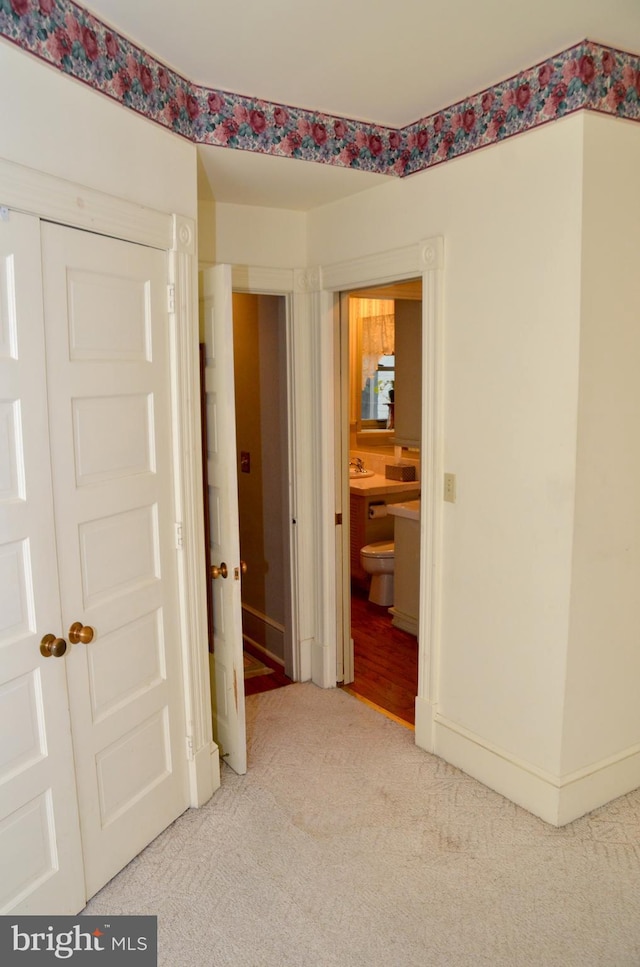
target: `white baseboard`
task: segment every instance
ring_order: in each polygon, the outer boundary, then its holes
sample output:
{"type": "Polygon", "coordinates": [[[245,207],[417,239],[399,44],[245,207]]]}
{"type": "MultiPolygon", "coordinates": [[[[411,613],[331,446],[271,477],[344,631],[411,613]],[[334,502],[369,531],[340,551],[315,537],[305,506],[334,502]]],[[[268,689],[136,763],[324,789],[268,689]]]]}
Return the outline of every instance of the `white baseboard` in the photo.
{"type": "Polygon", "coordinates": [[[218,746],[213,742],[198,751],[188,763],[190,792],[190,806],[197,807],[204,805],[220,786],[220,775],[219,752],[218,746]]]}
{"type": "Polygon", "coordinates": [[[299,646],[299,656],[300,660],[299,671],[299,681],[305,682],[312,679],[312,650],[315,639],[308,638],[300,641],[299,646]]]}
{"type": "Polygon", "coordinates": [[[554,826],[558,826],[558,789],[551,777],[502,751],[488,745],[483,739],[436,713],[434,724],[434,753],[461,770],[554,826]]]}
{"type": "Polygon", "coordinates": [[[310,677],[313,683],[323,688],[336,687],[335,652],[331,655],[329,649],[325,647],[316,639],[312,639],[310,643],[310,677]],[[330,660],[333,656],[333,662],[330,660]]]}
{"type": "Polygon", "coordinates": [[[218,746],[213,741],[210,757],[211,773],[213,789],[213,792],[217,791],[221,784],[220,765],[220,751],[218,746]]]}
{"type": "Polygon", "coordinates": [[[392,625],[418,638],[418,621],[416,617],[408,614],[394,607],[389,608],[389,612],[392,616],[392,625]]]}
{"type": "Polygon", "coordinates": [[[415,700],[415,739],[416,745],[428,752],[434,752],[434,747],[433,728],[435,711],[433,705],[426,699],[417,696],[415,700]]]}
{"type": "Polygon", "coordinates": [[[562,784],[558,814],[559,818],[558,825],[563,825],[607,803],[640,787],[640,747],[636,746],[610,758],[564,778],[562,784]]]}
{"type": "MultiPolygon", "coordinates": [[[[640,786],[640,747],[635,747],[607,760],[596,763],[578,772],[560,777],[555,776],[502,750],[492,746],[483,739],[436,713],[432,720],[432,752],[497,792],[554,826],[562,826],[640,786]]],[[[429,710],[428,703],[416,704],[416,743],[426,749],[429,731],[426,721],[429,710]]]]}

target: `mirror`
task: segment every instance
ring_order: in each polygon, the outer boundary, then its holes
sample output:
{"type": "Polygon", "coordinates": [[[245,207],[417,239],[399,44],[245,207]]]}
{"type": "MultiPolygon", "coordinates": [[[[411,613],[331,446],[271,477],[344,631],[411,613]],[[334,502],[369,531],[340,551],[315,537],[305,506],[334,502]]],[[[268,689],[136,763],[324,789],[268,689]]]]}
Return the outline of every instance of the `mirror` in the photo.
{"type": "MultiPolygon", "coordinates": [[[[398,416],[397,403],[399,394],[401,402],[414,395],[411,388],[399,386],[397,380],[407,368],[397,358],[396,350],[397,340],[398,310],[408,302],[412,304],[421,303],[422,293],[421,278],[367,289],[355,290],[349,293],[350,436],[353,444],[362,447],[391,447],[394,442],[398,416]]],[[[398,338],[402,353],[407,343],[401,331],[398,338]]],[[[421,353],[419,344],[409,349],[419,360],[421,353]]],[[[400,311],[400,328],[404,325],[404,313],[400,311]]]]}
{"type": "Polygon", "coordinates": [[[356,401],[356,420],[358,432],[369,430],[388,430],[393,429],[395,364],[395,328],[394,301],[349,296],[349,324],[354,333],[353,341],[356,363],[354,376],[356,401]]]}

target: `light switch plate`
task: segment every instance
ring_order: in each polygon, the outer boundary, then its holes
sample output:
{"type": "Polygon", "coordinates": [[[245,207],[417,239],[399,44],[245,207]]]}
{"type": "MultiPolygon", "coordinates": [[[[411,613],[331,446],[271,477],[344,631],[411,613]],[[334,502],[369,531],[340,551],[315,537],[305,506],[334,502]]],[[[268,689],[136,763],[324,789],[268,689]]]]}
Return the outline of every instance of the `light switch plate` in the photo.
{"type": "Polygon", "coordinates": [[[452,473],[444,473],[444,500],[448,502],[455,503],[456,499],[456,475],[452,473]]]}

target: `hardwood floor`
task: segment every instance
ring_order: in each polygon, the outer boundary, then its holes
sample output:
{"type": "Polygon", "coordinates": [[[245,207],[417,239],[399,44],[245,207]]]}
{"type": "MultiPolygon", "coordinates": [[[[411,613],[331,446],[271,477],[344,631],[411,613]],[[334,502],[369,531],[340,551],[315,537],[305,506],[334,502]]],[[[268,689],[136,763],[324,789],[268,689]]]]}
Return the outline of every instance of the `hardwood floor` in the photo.
{"type": "Polygon", "coordinates": [[[263,675],[245,679],[244,684],[244,689],[245,695],[255,694],[292,684],[292,680],[285,675],[282,665],[272,659],[267,655],[258,649],[253,647],[245,641],[244,646],[245,650],[270,668],[274,669],[271,674],[263,675]]]}
{"type": "Polygon", "coordinates": [[[418,667],[418,643],[415,637],[393,626],[387,609],[369,602],[366,593],[354,586],[351,599],[351,625],[354,642],[354,682],[347,686],[348,690],[383,708],[406,723],[415,724],[415,697],[417,693],[418,667]]]}
{"type": "MultiPolygon", "coordinates": [[[[354,682],[346,686],[347,690],[386,710],[392,715],[411,725],[415,723],[415,697],[417,693],[418,663],[418,643],[415,637],[393,626],[387,609],[370,603],[366,592],[353,585],[351,601],[351,625],[354,642],[354,682]]],[[[249,644],[245,644],[246,651],[274,669],[274,673],[244,680],[245,696],[285,686],[292,683],[279,664],[249,644]]]]}

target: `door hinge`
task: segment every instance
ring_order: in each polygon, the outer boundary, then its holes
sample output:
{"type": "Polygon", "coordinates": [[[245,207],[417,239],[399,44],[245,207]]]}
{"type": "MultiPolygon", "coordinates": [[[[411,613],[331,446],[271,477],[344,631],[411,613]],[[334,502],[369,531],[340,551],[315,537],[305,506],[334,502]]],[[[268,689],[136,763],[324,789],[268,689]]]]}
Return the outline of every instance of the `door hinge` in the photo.
{"type": "Polygon", "coordinates": [[[167,287],[167,306],[168,312],[173,313],[175,312],[175,284],[169,284],[167,287]]]}
{"type": "Polygon", "coordinates": [[[335,526],[342,525],[342,513],[336,513],[335,516],[335,526]]]}
{"type": "Polygon", "coordinates": [[[175,541],[177,549],[182,549],[184,545],[183,532],[183,527],[182,522],[175,522],[175,541]]]}
{"type": "Polygon", "coordinates": [[[187,757],[190,761],[194,759],[194,743],[192,735],[186,735],[186,747],[187,757]]]}

